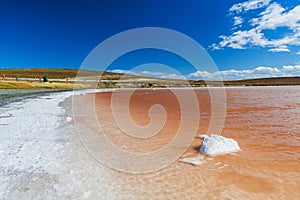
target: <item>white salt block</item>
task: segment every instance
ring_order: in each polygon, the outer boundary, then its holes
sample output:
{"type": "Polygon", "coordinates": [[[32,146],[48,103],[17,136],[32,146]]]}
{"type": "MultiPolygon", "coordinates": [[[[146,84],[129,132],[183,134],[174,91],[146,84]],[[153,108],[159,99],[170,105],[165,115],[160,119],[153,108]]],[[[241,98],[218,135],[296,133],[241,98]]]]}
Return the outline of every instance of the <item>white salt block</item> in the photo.
{"type": "Polygon", "coordinates": [[[241,150],[238,144],[234,139],[228,138],[223,137],[223,136],[211,134],[211,135],[203,137],[203,139],[200,150],[203,154],[212,155],[216,155],[230,153],[236,152],[241,150]]]}
{"type": "Polygon", "coordinates": [[[204,155],[199,154],[198,156],[194,157],[189,157],[180,159],[179,161],[187,163],[194,165],[201,165],[203,163],[204,159],[204,155]]]}

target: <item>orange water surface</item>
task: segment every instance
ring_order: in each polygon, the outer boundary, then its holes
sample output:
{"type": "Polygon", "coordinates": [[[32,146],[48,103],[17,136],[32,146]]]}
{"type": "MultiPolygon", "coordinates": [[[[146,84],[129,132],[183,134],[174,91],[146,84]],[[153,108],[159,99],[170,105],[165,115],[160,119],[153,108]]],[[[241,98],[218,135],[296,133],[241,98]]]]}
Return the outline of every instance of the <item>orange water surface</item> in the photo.
{"type": "MultiPolygon", "coordinates": [[[[121,172],[114,178],[118,186],[115,190],[119,195],[119,199],[236,199],[298,199],[300,195],[299,187],[300,183],[300,86],[291,87],[246,87],[226,88],[226,113],[225,122],[221,132],[222,136],[233,138],[240,144],[241,151],[233,154],[214,156],[206,156],[202,165],[191,165],[178,160],[160,170],[143,174],[133,174],[121,172]]],[[[121,105],[128,106],[122,96],[129,92],[127,88],[113,91],[95,93],[95,105],[96,116],[102,129],[109,140],[124,151],[143,153],[154,151],[167,145],[175,136],[179,127],[182,112],[179,101],[170,89],[136,89],[130,99],[129,107],[130,116],[135,123],[141,126],[145,126],[150,123],[149,110],[153,105],[158,104],[163,106],[167,114],[167,119],[164,126],[157,135],[144,139],[132,137],[122,132],[114,120],[111,107],[111,99],[114,92],[121,94],[117,102],[121,105]]],[[[200,112],[198,116],[188,119],[191,124],[191,129],[186,132],[195,131],[194,139],[182,157],[194,157],[198,155],[201,139],[196,136],[202,134],[207,134],[208,127],[211,119],[212,111],[211,98],[206,88],[198,89],[178,89],[183,95],[193,90],[197,97],[200,112]],[[194,126],[195,122],[199,122],[198,126],[194,126]]],[[[117,114],[122,117],[129,117],[125,111],[120,109],[117,114]]],[[[77,97],[84,103],[84,99],[90,97],[94,94],[77,97]]],[[[153,115],[157,118],[163,117],[163,113],[158,112],[153,115]]],[[[212,88],[213,91],[220,88],[212,88]]],[[[190,99],[184,99],[187,103],[190,99]]]]}

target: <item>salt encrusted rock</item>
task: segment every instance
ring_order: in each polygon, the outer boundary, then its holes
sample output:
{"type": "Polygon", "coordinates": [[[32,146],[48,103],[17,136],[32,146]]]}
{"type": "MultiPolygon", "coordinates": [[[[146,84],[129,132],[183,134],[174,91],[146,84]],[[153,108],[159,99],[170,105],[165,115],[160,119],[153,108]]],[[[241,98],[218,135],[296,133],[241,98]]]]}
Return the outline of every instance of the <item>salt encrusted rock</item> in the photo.
{"type": "Polygon", "coordinates": [[[237,142],[233,139],[223,137],[223,136],[211,134],[212,135],[201,135],[201,139],[202,137],[203,139],[200,150],[201,153],[209,155],[216,155],[230,153],[236,152],[241,150],[237,142]]]}

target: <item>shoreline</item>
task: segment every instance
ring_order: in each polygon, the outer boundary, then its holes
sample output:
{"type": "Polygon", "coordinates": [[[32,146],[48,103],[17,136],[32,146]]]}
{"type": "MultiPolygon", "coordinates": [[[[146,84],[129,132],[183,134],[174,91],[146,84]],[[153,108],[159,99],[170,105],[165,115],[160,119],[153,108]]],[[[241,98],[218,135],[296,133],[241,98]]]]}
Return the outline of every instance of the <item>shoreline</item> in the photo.
{"type": "Polygon", "coordinates": [[[277,84],[255,85],[242,85],[244,84],[238,85],[239,84],[233,85],[224,84],[222,85],[211,85],[195,86],[191,85],[183,86],[169,86],[147,87],[133,87],[135,86],[129,87],[95,87],[95,85],[81,83],[81,84],[69,82],[70,83],[64,82],[42,82],[22,81],[0,80],[0,90],[44,90],[70,91],[74,90],[97,89],[148,89],[146,88],[153,89],[171,89],[180,88],[184,89],[191,88],[195,89],[208,88],[247,88],[274,87],[295,87],[300,86],[300,84],[281,84],[275,85],[277,84]]]}
{"type": "Polygon", "coordinates": [[[57,105],[58,101],[62,101],[66,94],[54,93],[51,94],[44,94],[36,98],[25,98],[21,100],[9,103],[6,107],[6,110],[1,113],[9,117],[1,118],[1,129],[3,130],[0,135],[1,139],[1,157],[0,174],[1,176],[0,197],[4,199],[10,198],[15,199],[19,199],[23,197],[31,198],[38,197],[43,191],[50,192],[54,189],[50,187],[57,182],[57,173],[52,173],[59,168],[58,158],[63,154],[63,145],[55,141],[62,140],[64,136],[57,135],[61,126],[60,115],[63,115],[63,109],[57,105]],[[30,190],[26,191],[27,186],[30,190]]]}
{"type": "MultiPolygon", "coordinates": [[[[0,136],[1,141],[0,148],[0,199],[45,199],[45,197],[52,199],[80,199],[92,197],[97,200],[102,196],[96,196],[90,192],[89,184],[93,183],[96,188],[98,179],[95,180],[87,175],[93,173],[92,169],[96,172],[99,177],[108,178],[107,171],[101,166],[93,160],[83,147],[78,137],[72,122],[67,120],[70,114],[64,104],[70,104],[70,102],[65,102],[73,96],[71,95],[81,94],[89,92],[95,92],[95,90],[73,92],[73,91],[43,94],[35,98],[25,99],[7,104],[1,113],[0,122],[1,131],[0,136]]],[[[104,192],[98,194],[104,196],[104,192]]]]}

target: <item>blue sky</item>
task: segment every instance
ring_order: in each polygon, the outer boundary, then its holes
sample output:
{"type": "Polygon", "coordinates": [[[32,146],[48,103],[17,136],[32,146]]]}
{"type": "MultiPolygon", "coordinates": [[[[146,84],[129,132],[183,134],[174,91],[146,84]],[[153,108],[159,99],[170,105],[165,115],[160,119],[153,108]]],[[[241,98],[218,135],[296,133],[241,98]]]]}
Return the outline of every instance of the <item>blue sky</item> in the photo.
{"type": "MultiPolygon", "coordinates": [[[[142,27],[162,27],[175,30],[185,34],[197,41],[206,49],[216,64],[224,79],[238,79],[283,76],[300,76],[300,0],[225,0],[155,1],[142,0],[130,1],[113,0],[105,1],[88,0],[70,1],[49,0],[39,1],[29,0],[25,1],[9,0],[0,0],[0,68],[46,67],[51,68],[79,68],[81,64],[90,51],[101,42],[115,34],[130,29],[142,27]]],[[[159,63],[168,65],[177,70],[179,74],[164,71],[157,68],[151,68],[140,71],[130,71],[133,73],[152,76],[177,78],[183,76],[189,79],[213,79],[216,74],[202,70],[196,70],[192,67],[185,60],[167,52],[151,50],[130,52],[115,61],[110,67],[110,71],[126,72],[136,66],[148,63],[159,63]]]]}

